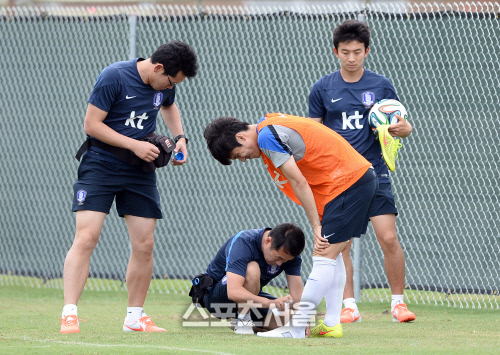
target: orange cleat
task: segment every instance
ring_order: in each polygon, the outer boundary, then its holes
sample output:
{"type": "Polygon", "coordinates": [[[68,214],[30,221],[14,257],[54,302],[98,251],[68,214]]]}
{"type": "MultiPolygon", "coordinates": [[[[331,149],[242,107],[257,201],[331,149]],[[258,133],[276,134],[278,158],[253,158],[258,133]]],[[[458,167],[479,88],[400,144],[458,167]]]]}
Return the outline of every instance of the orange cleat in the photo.
{"type": "Polygon", "coordinates": [[[408,310],[407,305],[404,303],[400,303],[395,306],[392,312],[393,320],[393,322],[408,322],[412,321],[416,319],[416,317],[414,313],[408,310]]]}
{"type": "Polygon", "coordinates": [[[349,308],[344,308],[341,313],[340,322],[342,323],[346,323],[361,322],[361,317],[359,311],[360,310],[349,308]]]}
{"type": "Polygon", "coordinates": [[[134,331],[151,332],[165,332],[168,330],[156,326],[149,316],[145,315],[144,316],[140,318],[133,322],[129,322],[125,319],[124,325],[123,326],[123,330],[126,331],[130,332],[134,331]]]}
{"type": "Polygon", "coordinates": [[[86,322],[86,321],[82,319],[78,319],[76,315],[67,315],[67,316],[63,318],[59,317],[60,320],[61,318],[61,324],[60,333],[66,334],[73,333],[80,333],[79,322],[80,321],[86,322]]]}

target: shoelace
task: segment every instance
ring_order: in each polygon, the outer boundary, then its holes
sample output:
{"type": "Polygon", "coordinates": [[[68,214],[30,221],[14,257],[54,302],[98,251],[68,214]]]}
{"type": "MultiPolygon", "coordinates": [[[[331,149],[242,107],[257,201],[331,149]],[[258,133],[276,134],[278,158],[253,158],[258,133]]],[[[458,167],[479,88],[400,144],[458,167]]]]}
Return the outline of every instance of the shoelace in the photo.
{"type": "Polygon", "coordinates": [[[140,322],[145,323],[143,324],[155,326],[154,322],[153,322],[149,316],[144,316],[140,318],[139,321],[140,322]]]}
{"type": "Polygon", "coordinates": [[[60,319],[64,321],[65,325],[73,325],[78,324],[78,320],[79,321],[88,322],[82,319],[76,318],[78,317],[74,317],[68,318],[71,316],[66,316],[65,318],[57,317],[60,319]]]}
{"type": "Polygon", "coordinates": [[[354,309],[349,308],[345,308],[343,312],[342,311],[342,315],[346,315],[348,314],[350,315],[353,311],[354,313],[354,309]]]}
{"type": "Polygon", "coordinates": [[[390,148],[391,154],[394,154],[395,158],[399,161],[398,151],[402,146],[399,139],[398,139],[394,141],[390,148]]]}
{"type": "Polygon", "coordinates": [[[402,311],[406,312],[407,310],[408,312],[406,304],[402,303],[401,303],[399,304],[394,307],[394,311],[393,312],[397,310],[398,312],[398,314],[402,311]]]}

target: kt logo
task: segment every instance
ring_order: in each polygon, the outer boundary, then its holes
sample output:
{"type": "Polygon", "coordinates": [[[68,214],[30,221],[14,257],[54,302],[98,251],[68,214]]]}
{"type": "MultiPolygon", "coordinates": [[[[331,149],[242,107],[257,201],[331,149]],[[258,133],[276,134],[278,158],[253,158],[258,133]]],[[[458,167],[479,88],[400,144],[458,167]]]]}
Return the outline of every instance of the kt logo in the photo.
{"type": "Polygon", "coordinates": [[[346,130],[347,128],[352,129],[362,129],[364,125],[360,124],[359,120],[363,118],[363,116],[359,114],[359,111],[355,111],[355,114],[348,117],[347,116],[346,112],[342,112],[343,124],[343,130],[346,130]],[[354,125],[353,127],[352,121],[354,121],[354,125]]]}

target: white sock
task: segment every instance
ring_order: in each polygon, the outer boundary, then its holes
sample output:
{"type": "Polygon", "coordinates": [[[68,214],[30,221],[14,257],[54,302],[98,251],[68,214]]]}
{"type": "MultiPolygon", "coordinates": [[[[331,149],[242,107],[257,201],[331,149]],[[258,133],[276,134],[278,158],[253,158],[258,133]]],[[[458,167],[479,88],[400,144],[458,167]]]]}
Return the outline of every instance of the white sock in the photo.
{"type": "Polygon", "coordinates": [[[129,322],[133,322],[142,317],[144,312],[143,311],[143,307],[127,307],[127,312],[126,321],[129,322]]]}
{"type": "Polygon", "coordinates": [[[69,315],[73,315],[77,316],[77,305],[73,304],[68,304],[64,306],[62,312],[62,318],[64,318],[69,315]]]}
{"type": "Polygon", "coordinates": [[[250,312],[249,312],[245,314],[242,314],[238,313],[238,320],[244,321],[247,322],[245,321],[250,321],[251,319],[250,312]]]}
{"type": "Polygon", "coordinates": [[[348,298],[343,300],[344,306],[346,308],[350,308],[356,310],[358,309],[355,299],[356,298],[348,298]]]}
{"type": "Polygon", "coordinates": [[[402,295],[392,295],[391,308],[391,310],[394,310],[394,308],[397,304],[404,303],[404,296],[402,295]]]}
{"type": "Polygon", "coordinates": [[[345,266],[343,260],[341,252],[336,259],[336,264],[334,272],[334,276],[333,281],[331,287],[327,291],[325,296],[327,312],[324,321],[325,325],[332,327],[340,323],[340,319],[342,307],[342,301],[344,289],[346,282],[346,273],[345,266]]]}
{"type": "Polygon", "coordinates": [[[304,334],[306,326],[314,312],[332,284],[332,282],[335,270],[336,260],[323,257],[313,256],[313,267],[303,291],[298,310],[288,324],[292,326],[293,335],[299,336],[304,334]]]}

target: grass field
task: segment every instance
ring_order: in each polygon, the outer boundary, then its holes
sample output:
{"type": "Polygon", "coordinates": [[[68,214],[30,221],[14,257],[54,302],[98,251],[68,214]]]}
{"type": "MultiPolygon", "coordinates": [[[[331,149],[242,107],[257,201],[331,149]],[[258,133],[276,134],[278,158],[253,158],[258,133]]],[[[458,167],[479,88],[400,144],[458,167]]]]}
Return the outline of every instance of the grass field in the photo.
{"type": "MultiPolygon", "coordinates": [[[[239,354],[345,354],[498,354],[500,347],[500,311],[488,309],[477,310],[415,304],[410,307],[417,315],[416,322],[405,324],[393,323],[389,311],[389,304],[366,302],[360,304],[363,322],[344,325],[344,339],[266,339],[253,336],[237,336],[225,327],[182,327],[182,316],[188,309],[190,298],[182,295],[153,293],[148,296],[145,309],[157,325],[167,328],[169,333],[123,333],[122,327],[127,299],[127,292],[105,291],[84,291],[79,304],[79,317],[89,322],[80,324],[82,333],[65,335],[59,333],[60,317],[63,302],[61,289],[2,286],[0,290],[0,354],[239,354]]],[[[321,304],[320,312],[325,310],[321,304]]]]}

